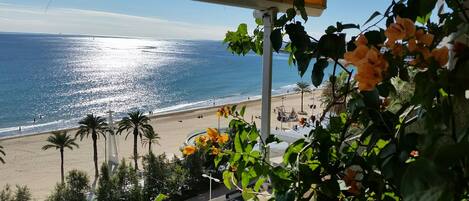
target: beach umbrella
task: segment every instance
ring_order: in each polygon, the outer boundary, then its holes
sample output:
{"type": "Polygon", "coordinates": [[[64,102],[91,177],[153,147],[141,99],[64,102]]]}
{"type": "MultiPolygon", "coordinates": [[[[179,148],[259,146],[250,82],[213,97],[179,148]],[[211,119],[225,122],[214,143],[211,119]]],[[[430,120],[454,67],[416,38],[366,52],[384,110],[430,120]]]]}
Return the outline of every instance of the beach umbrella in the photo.
{"type": "MultiPolygon", "coordinates": [[[[292,7],[294,0],[195,0],[198,1],[212,3],[231,6],[254,9],[254,17],[262,20],[264,24],[263,47],[263,66],[262,89],[261,132],[261,137],[265,140],[270,134],[271,125],[270,122],[272,80],[272,45],[270,40],[270,36],[272,31],[272,22],[277,16],[277,12],[286,12],[287,9],[292,7]]],[[[320,16],[326,7],[326,0],[304,0],[305,4],[305,10],[309,16],[320,16]]]]}

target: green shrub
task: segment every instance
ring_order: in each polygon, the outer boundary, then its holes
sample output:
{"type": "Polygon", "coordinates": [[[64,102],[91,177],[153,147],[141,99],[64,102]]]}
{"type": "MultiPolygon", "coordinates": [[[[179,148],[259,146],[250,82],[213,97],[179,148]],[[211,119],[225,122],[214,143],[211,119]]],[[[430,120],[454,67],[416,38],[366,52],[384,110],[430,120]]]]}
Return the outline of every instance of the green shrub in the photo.
{"type": "Polygon", "coordinates": [[[101,167],[101,173],[99,179],[98,186],[96,194],[97,198],[98,201],[110,201],[117,200],[116,190],[116,186],[114,182],[112,182],[108,167],[106,163],[102,163],[104,164],[101,167]]]}
{"type": "Polygon", "coordinates": [[[153,153],[149,153],[144,159],[144,176],[145,180],[144,183],[143,194],[144,200],[150,200],[154,199],[157,195],[166,191],[165,184],[167,179],[168,171],[165,165],[168,163],[165,155],[163,154],[157,157],[153,153]]]}
{"type": "Polygon", "coordinates": [[[115,173],[110,173],[107,164],[103,164],[101,168],[101,174],[99,178],[98,186],[96,194],[97,201],[108,201],[121,200],[138,201],[142,200],[142,189],[138,183],[138,177],[135,170],[123,160],[122,160],[115,173]]]}
{"type": "Polygon", "coordinates": [[[141,200],[141,188],[138,183],[138,177],[134,168],[133,168],[129,165],[125,164],[127,163],[123,159],[117,170],[117,172],[113,176],[112,180],[115,184],[117,188],[116,194],[118,195],[119,200],[129,200],[136,201],[141,200]]]}
{"type": "Polygon", "coordinates": [[[30,190],[27,186],[24,186],[16,185],[16,189],[14,192],[13,190],[9,184],[8,184],[4,186],[4,187],[0,192],[0,201],[28,201],[32,200],[30,190]]]}
{"type": "Polygon", "coordinates": [[[76,170],[71,170],[68,174],[66,178],[66,183],[62,184],[57,184],[55,189],[51,195],[47,199],[47,201],[86,201],[86,194],[90,189],[88,175],[84,172],[76,170]]]}

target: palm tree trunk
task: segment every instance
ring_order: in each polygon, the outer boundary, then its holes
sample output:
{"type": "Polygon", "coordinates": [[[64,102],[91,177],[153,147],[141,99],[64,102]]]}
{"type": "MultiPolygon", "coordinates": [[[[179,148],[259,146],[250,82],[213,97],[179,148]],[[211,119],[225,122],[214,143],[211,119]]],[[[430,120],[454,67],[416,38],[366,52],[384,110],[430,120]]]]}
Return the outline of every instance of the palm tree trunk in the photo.
{"type": "Polygon", "coordinates": [[[64,182],[64,149],[62,148],[60,149],[61,163],[61,181],[63,185],[64,182]]]}
{"type": "Polygon", "coordinates": [[[303,109],[303,96],[304,92],[302,90],[301,95],[301,112],[303,113],[304,112],[303,109]]]}
{"type": "Polygon", "coordinates": [[[149,142],[149,153],[151,153],[152,152],[151,147],[152,143],[150,139],[149,142]]]}
{"type": "Polygon", "coordinates": [[[138,130],[136,129],[135,128],[133,132],[134,136],[134,160],[135,170],[138,170],[138,152],[137,148],[138,134],[138,130]]]}
{"type": "Polygon", "coordinates": [[[94,152],[94,156],[93,160],[94,158],[95,174],[95,178],[98,178],[99,174],[98,169],[98,161],[97,144],[97,136],[96,131],[94,131],[92,132],[93,146],[94,152]]]}

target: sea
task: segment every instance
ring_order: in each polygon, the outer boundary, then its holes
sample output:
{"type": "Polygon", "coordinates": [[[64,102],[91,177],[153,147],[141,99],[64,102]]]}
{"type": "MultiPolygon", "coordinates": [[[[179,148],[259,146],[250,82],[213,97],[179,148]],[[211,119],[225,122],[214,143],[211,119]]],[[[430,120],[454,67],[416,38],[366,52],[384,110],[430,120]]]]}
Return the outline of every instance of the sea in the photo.
{"type": "MultiPolygon", "coordinates": [[[[129,112],[138,110],[153,114],[226,104],[243,100],[260,98],[262,75],[262,57],[251,53],[244,56],[232,55],[221,41],[197,40],[162,40],[145,38],[44,34],[14,33],[0,33],[0,137],[25,135],[61,129],[76,127],[79,120],[87,114],[105,115],[108,110],[115,111],[115,118],[119,119],[129,112]]],[[[274,53],[273,62],[273,94],[290,93],[298,81],[311,82],[311,67],[304,77],[300,77],[296,67],[288,65],[288,55],[283,53],[274,53]]]]}

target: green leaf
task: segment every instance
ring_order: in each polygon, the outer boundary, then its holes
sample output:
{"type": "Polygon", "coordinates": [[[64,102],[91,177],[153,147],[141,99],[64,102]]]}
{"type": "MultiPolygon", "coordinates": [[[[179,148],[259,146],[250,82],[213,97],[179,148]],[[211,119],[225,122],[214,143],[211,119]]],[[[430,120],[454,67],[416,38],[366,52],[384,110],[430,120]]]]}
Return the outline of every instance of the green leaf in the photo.
{"type": "Polygon", "coordinates": [[[339,30],[337,28],[333,26],[329,26],[325,31],[326,34],[332,34],[336,32],[337,31],[339,30]]]}
{"type": "Polygon", "coordinates": [[[250,188],[243,188],[242,196],[243,200],[247,201],[251,200],[255,198],[255,192],[250,188]]]}
{"type": "Polygon", "coordinates": [[[401,192],[405,201],[431,201],[450,200],[454,200],[449,196],[445,192],[449,190],[446,183],[445,184],[446,179],[437,171],[437,168],[433,162],[427,159],[423,158],[419,158],[408,166],[402,178],[401,185],[401,192]]]}
{"type": "Polygon", "coordinates": [[[266,181],[266,178],[262,176],[256,181],[256,182],[254,186],[254,191],[258,192],[263,183],[266,181]]]}
{"type": "Polygon", "coordinates": [[[242,188],[246,188],[249,183],[251,178],[249,172],[245,171],[243,171],[241,175],[241,182],[242,188]]]}
{"type": "Polygon", "coordinates": [[[376,17],[380,15],[381,15],[381,13],[377,11],[375,11],[368,19],[363,25],[367,24],[368,23],[376,17]]]}
{"type": "Polygon", "coordinates": [[[231,113],[235,113],[237,106],[238,105],[233,105],[231,108],[231,113]]]}
{"type": "Polygon", "coordinates": [[[391,82],[384,82],[380,84],[377,87],[378,91],[380,96],[384,97],[388,97],[389,96],[391,92],[396,92],[396,90],[394,86],[391,82]]]}
{"type": "Polygon", "coordinates": [[[296,7],[305,7],[305,3],[304,0],[294,0],[293,5],[296,7]]]}
{"type": "Polygon", "coordinates": [[[306,12],[304,0],[294,0],[294,2],[293,2],[295,7],[300,11],[301,16],[305,22],[308,20],[308,16],[306,12]]]}
{"type": "Polygon", "coordinates": [[[274,27],[283,27],[288,21],[288,19],[285,13],[284,15],[283,15],[274,21],[274,27]]]}
{"type": "Polygon", "coordinates": [[[425,25],[428,21],[428,19],[429,21],[432,14],[432,12],[428,13],[427,15],[423,16],[418,16],[416,20],[418,22],[422,24],[423,25],[425,25]]]}
{"type": "Polygon", "coordinates": [[[369,31],[364,34],[364,35],[368,41],[368,44],[373,45],[376,47],[377,47],[382,44],[383,44],[386,39],[385,35],[384,34],[384,30],[382,29],[380,29],[380,31],[375,30],[373,31],[369,31]]]}
{"type": "Polygon", "coordinates": [[[305,139],[300,139],[288,146],[283,157],[283,163],[286,164],[290,163],[293,164],[296,160],[297,155],[301,150],[303,147],[305,143],[305,139]]]}
{"type": "Polygon", "coordinates": [[[340,32],[341,32],[346,29],[350,29],[355,28],[353,29],[358,29],[361,27],[357,24],[343,24],[339,22],[337,22],[337,31],[340,32]]]}
{"type": "Polygon", "coordinates": [[[418,16],[422,16],[424,17],[433,10],[437,2],[437,0],[419,0],[417,1],[418,7],[418,16]]]}
{"type": "Polygon", "coordinates": [[[308,165],[311,170],[311,171],[315,171],[321,164],[318,160],[315,160],[308,162],[308,165]]]}
{"type": "Polygon", "coordinates": [[[270,39],[272,43],[272,48],[278,53],[282,46],[283,41],[282,38],[282,29],[278,28],[280,29],[277,29],[273,30],[272,35],[271,33],[270,39]]]}
{"type": "Polygon", "coordinates": [[[315,87],[319,87],[321,84],[323,80],[324,76],[324,71],[327,67],[329,64],[327,60],[328,59],[320,58],[322,59],[318,59],[313,68],[311,78],[312,82],[315,87]]]}
{"type": "Polygon", "coordinates": [[[227,170],[223,172],[223,181],[225,186],[226,186],[230,191],[232,187],[231,182],[231,178],[234,176],[233,173],[227,170]]]}
{"type": "Polygon", "coordinates": [[[327,34],[322,36],[319,41],[317,50],[319,55],[322,56],[333,58],[333,59],[338,58],[343,58],[343,56],[345,52],[346,45],[345,40],[345,34],[341,33],[343,34],[327,34]]]}
{"type": "Polygon", "coordinates": [[[241,153],[242,151],[243,153],[243,150],[241,142],[241,138],[239,133],[236,133],[234,142],[235,148],[235,152],[241,153]]]}
{"type": "Polygon", "coordinates": [[[286,12],[288,20],[292,20],[296,15],[297,13],[295,9],[294,8],[290,8],[286,10],[286,12]]]}
{"type": "Polygon", "coordinates": [[[435,156],[435,160],[436,164],[440,166],[447,167],[452,164],[459,162],[461,159],[468,158],[469,156],[469,143],[467,142],[462,142],[464,143],[449,144],[443,145],[438,148],[435,156]]]}
{"type": "Polygon", "coordinates": [[[223,158],[223,154],[220,154],[216,156],[214,160],[214,163],[217,168],[218,166],[218,165],[221,161],[223,158]]]}
{"type": "Polygon", "coordinates": [[[154,201],[162,201],[166,199],[167,198],[169,197],[163,194],[159,194],[155,199],[154,201]]]}
{"type": "Polygon", "coordinates": [[[240,111],[240,115],[243,117],[244,117],[246,106],[243,106],[240,111]]]}
{"type": "Polygon", "coordinates": [[[247,24],[243,23],[242,23],[238,26],[237,31],[237,32],[241,34],[245,34],[247,35],[248,33],[247,28],[247,24]]]}
{"type": "Polygon", "coordinates": [[[263,19],[261,18],[256,18],[255,21],[257,25],[263,25],[263,19]]]}
{"type": "Polygon", "coordinates": [[[332,180],[327,180],[322,183],[319,188],[321,189],[319,190],[323,193],[328,197],[332,199],[336,200],[336,199],[340,192],[340,188],[339,184],[336,180],[330,179],[332,180]]]}
{"type": "Polygon", "coordinates": [[[355,42],[357,37],[355,36],[353,36],[349,42],[347,44],[347,51],[352,51],[356,49],[356,45],[355,42]]]}
{"type": "Polygon", "coordinates": [[[379,108],[379,93],[377,89],[376,88],[371,91],[363,91],[359,92],[363,95],[363,100],[366,106],[373,109],[378,110],[379,108]]]}
{"type": "Polygon", "coordinates": [[[282,142],[274,135],[269,135],[267,138],[265,143],[268,144],[272,143],[273,142],[278,142],[276,143],[282,142]]]}

